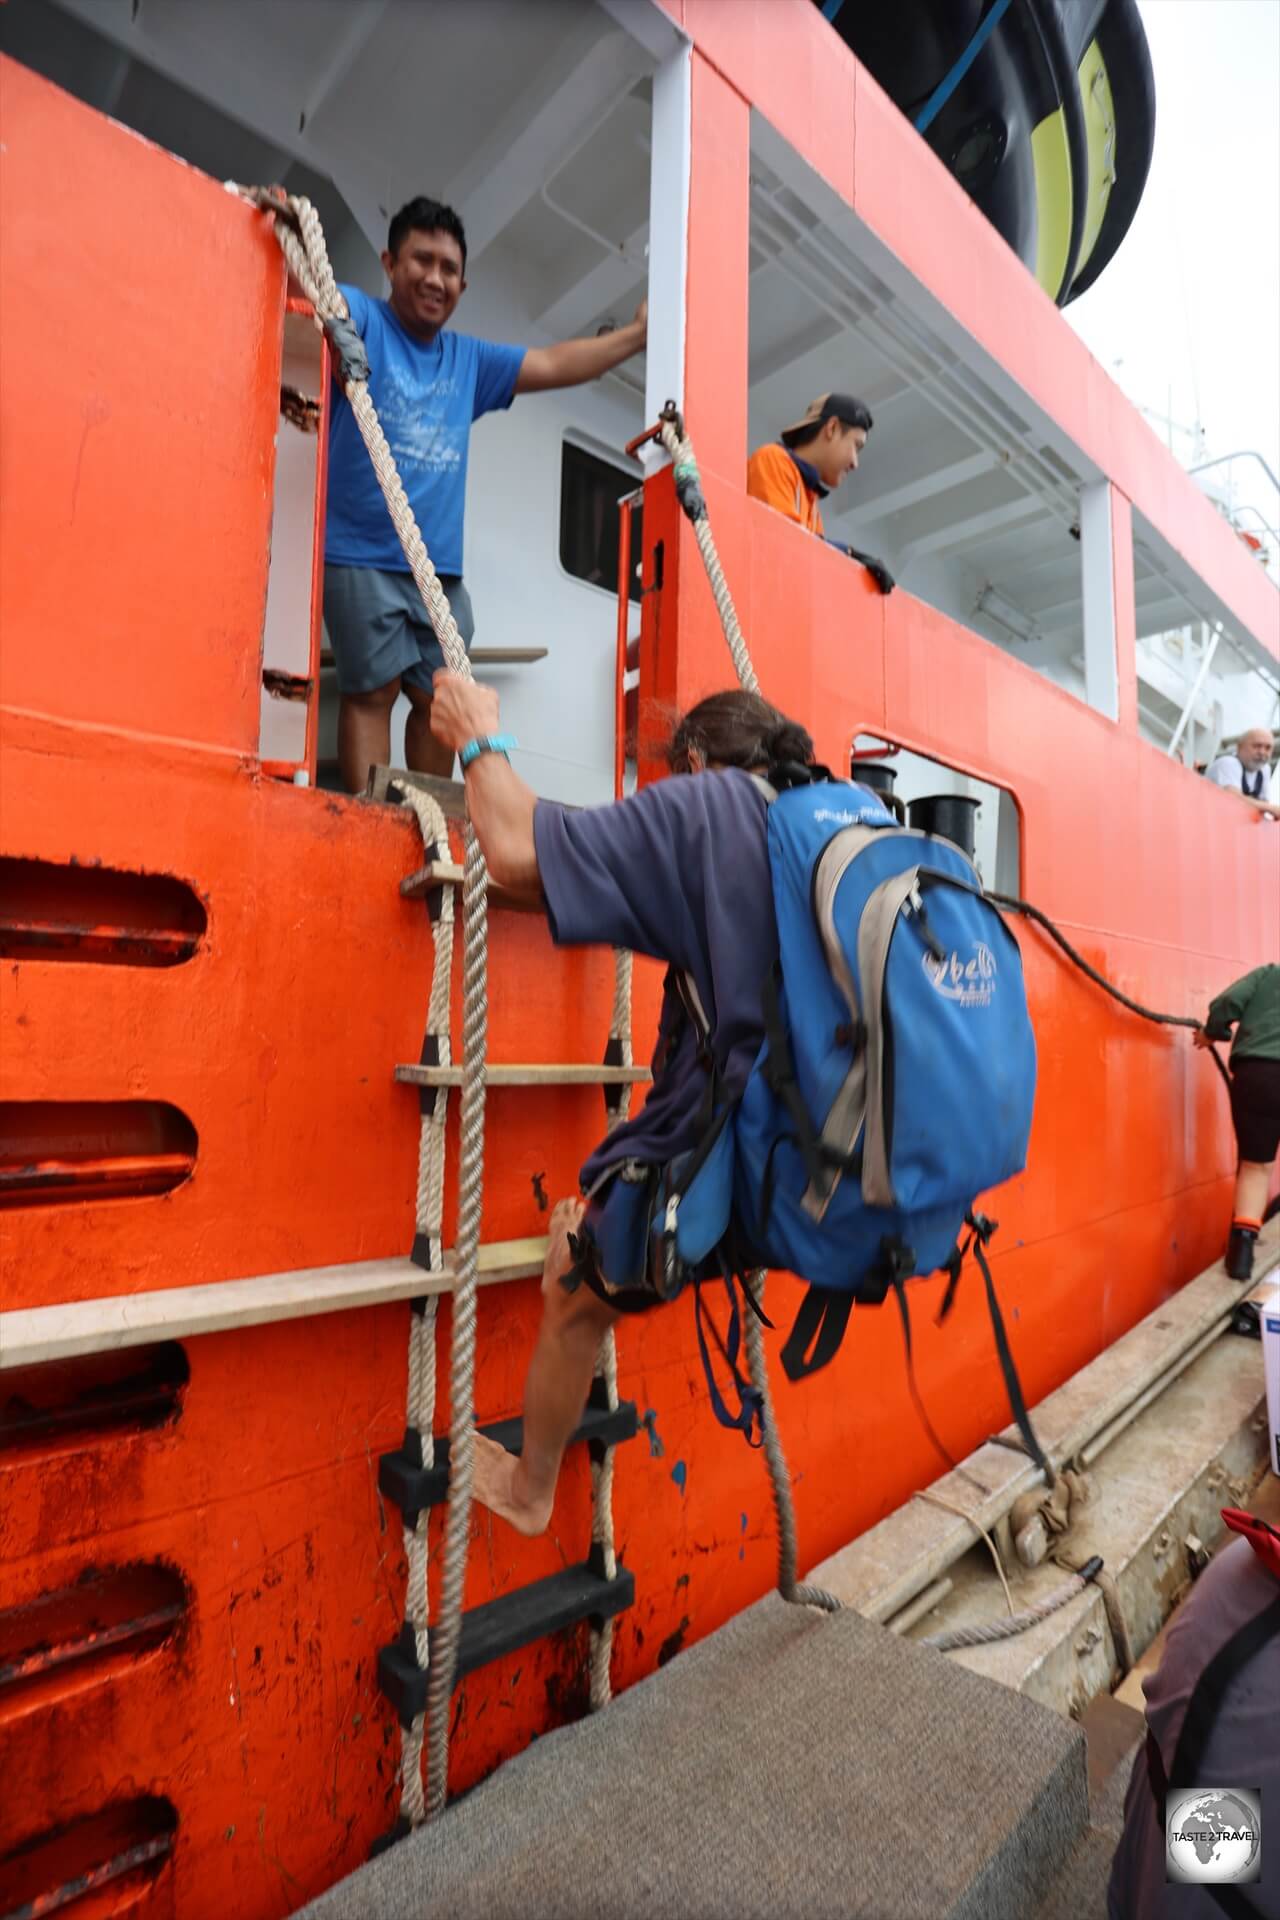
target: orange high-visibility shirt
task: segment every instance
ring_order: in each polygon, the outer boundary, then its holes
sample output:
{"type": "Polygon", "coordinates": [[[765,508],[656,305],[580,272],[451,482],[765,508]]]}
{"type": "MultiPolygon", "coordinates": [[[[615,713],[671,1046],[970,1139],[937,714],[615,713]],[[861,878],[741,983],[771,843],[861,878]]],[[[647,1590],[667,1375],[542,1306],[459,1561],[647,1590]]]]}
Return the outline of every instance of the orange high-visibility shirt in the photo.
{"type": "Polygon", "coordinates": [[[819,537],[823,537],[823,525],[818,503],[819,495],[807,486],[793,459],[784,446],[777,442],[761,446],[750,458],[747,467],[747,490],[749,494],[819,537]]]}

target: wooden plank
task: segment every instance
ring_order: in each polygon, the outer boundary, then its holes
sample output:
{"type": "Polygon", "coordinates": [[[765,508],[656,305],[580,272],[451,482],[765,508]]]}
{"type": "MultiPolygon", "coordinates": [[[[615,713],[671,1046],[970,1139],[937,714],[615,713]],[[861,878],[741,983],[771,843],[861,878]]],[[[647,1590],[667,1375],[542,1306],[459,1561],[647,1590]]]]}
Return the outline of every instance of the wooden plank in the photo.
{"type": "Polygon", "coordinates": [[[406,898],[418,898],[442,884],[461,884],[464,876],[464,869],[460,864],[432,861],[404,878],[400,884],[401,895],[406,898]]]}
{"type": "MultiPolygon", "coordinates": [[[[428,1274],[404,1257],[360,1262],[29,1309],[0,1312],[0,1370],[281,1321],[309,1317],[452,1291],[455,1277],[451,1251],[446,1251],[444,1271],[428,1274]]],[[[499,1284],[540,1274],[545,1259],[547,1239],[535,1237],[482,1245],[478,1265],[478,1284],[499,1284]]]]}
{"type": "Polygon", "coordinates": [[[444,779],[399,768],[376,766],[371,768],[365,797],[375,802],[393,804],[388,801],[388,787],[393,784],[403,787],[411,787],[426,793],[436,800],[447,820],[462,820],[465,816],[465,788],[463,782],[444,779]]]}
{"type": "MultiPolygon", "coordinates": [[[[588,1063],[540,1064],[489,1064],[485,1080],[489,1087],[536,1086],[586,1086],[629,1085],[650,1081],[649,1069],[641,1066],[598,1066],[588,1063]]],[[[413,1064],[396,1066],[395,1079],[404,1084],[432,1087],[460,1087],[462,1083],[462,1066],[439,1067],[413,1064]]]]}
{"type": "Polygon", "coordinates": [[[473,648],[469,656],[473,666],[529,664],[537,662],[548,657],[549,649],[545,647],[495,647],[491,648],[473,648]]]}
{"type": "MultiPolygon", "coordinates": [[[[462,885],[464,877],[463,865],[450,862],[430,862],[404,878],[399,885],[402,898],[419,899],[441,885],[462,885]]],[[[490,912],[499,911],[540,914],[544,911],[541,903],[517,898],[490,882],[486,890],[487,906],[490,912]]],[[[461,914],[461,902],[457,911],[461,914]]]]}

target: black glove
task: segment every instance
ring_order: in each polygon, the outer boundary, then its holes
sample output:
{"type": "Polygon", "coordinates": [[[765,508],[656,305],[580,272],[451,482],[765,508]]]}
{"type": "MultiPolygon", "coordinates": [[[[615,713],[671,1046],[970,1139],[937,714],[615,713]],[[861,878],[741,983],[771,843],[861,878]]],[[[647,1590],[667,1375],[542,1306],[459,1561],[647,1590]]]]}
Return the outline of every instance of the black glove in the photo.
{"type": "Polygon", "coordinates": [[[893,591],[896,583],[893,577],[883,563],[875,557],[849,547],[847,551],[850,557],[864,566],[871,574],[882,595],[886,595],[893,591]]]}

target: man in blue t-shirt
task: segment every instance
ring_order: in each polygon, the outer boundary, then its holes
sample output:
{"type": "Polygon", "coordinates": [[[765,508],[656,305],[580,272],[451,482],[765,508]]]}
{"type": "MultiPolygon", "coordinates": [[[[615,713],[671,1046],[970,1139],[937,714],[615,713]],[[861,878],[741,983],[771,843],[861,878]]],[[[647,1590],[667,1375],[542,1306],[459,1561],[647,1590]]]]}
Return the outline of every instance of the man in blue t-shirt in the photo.
{"type": "MultiPolygon", "coordinates": [[[[646,303],[628,325],[598,337],[533,348],[498,345],[447,329],[465,285],[466,237],[457,212],[423,196],[403,206],[392,219],[382,263],[391,286],[388,300],[374,300],[350,285],[342,288],[369,357],[371,393],[421,532],[465,643],[470,644],[474,621],[463,577],[463,524],[469,436],[472,423],[488,412],[506,409],[517,394],[571,386],[596,379],[645,347],[646,303]]],[[[370,766],[389,761],[391,709],[402,689],[412,705],[406,729],[406,763],[413,770],[449,776],[453,757],[431,734],[432,674],[444,661],[345,396],[337,391],[330,418],[324,614],[337,669],[340,699],[338,749],[342,782],[350,792],[364,791],[370,766]]]]}
{"type": "MultiPolygon", "coordinates": [[[[767,841],[767,797],[751,774],[781,760],[812,761],[812,738],[757,694],[735,689],[703,699],[678,725],[669,755],[675,774],[613,804],[578,811],[538,799],[507,762],[495,692],[442,671],[436,678],[432,727],[449,752],[461,753],[469,813],[494,882],[527,905],[543,905],[557,945],[614,944],[659,959],[696,986],[725,1099],[739,1095],[764,1040],[763,982],[778,952],[767,841]]],[[[577,1199],[561,1201],[552,1212],[543,1282],[543,1317],[525,1385],[523,1450],[518,1459],[484,1436],[475,1436],[475,1497],[526,1535],[540,1533],[548,1524],[563,1450],[581,1417],[601,1339],[618,1317],[609,1295],[620,1276],[600,1271],[598,1228],[615,1205],[628,1220],[646,1168],[662,1166],[695,1145],[705,1124],[706,1067],[693,1025],[682,1013],[682,997],[669,974],[653,1061],[653,1084],[642,1110],[607,1134],[580,1171],[591,1212],[577,1199]]]]}

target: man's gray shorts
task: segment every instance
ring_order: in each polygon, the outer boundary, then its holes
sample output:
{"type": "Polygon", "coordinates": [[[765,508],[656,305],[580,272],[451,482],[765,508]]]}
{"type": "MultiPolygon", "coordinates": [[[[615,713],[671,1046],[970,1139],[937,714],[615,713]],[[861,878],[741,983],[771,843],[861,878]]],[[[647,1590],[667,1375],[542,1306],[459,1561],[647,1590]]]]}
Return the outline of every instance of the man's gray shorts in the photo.
{"type": "MultiPolygon", "coordinates": [[[[325,567],[324,618],[335,661],[340,694],[368,693],[397,681],[430,690],[433,673],[445,665],[443,653],[411,574],[330,564],[325,567]]],[[[467,651],[474,633],[474,617],[467,589],[460,577],[440,575],[440,580],[467,651]]]]}

